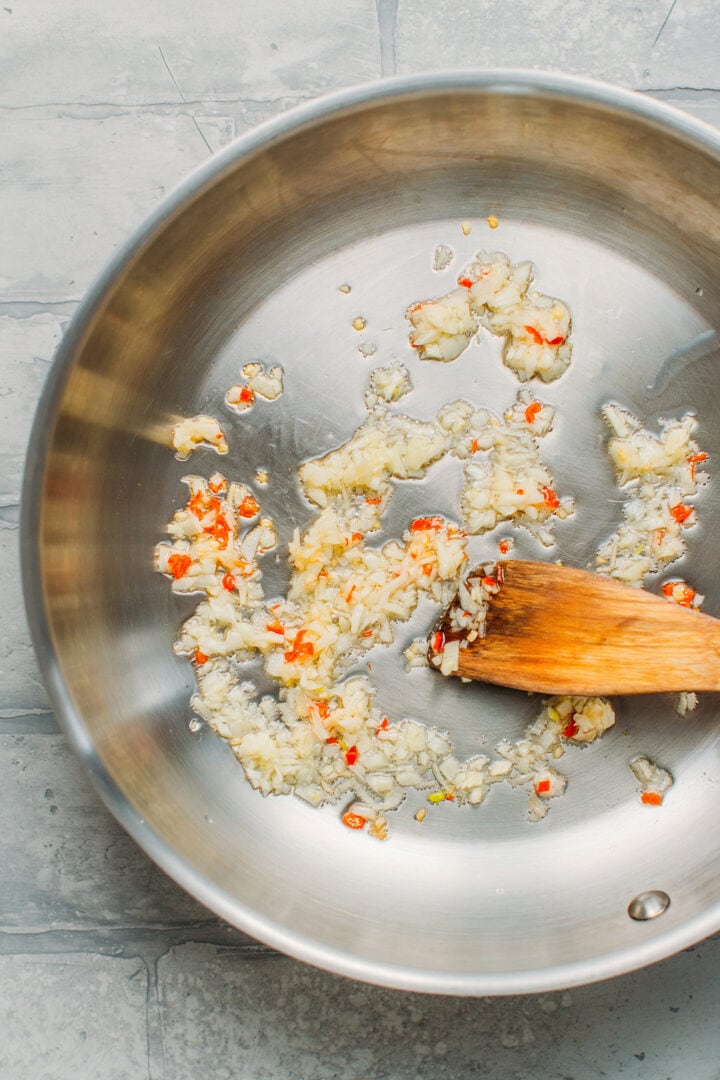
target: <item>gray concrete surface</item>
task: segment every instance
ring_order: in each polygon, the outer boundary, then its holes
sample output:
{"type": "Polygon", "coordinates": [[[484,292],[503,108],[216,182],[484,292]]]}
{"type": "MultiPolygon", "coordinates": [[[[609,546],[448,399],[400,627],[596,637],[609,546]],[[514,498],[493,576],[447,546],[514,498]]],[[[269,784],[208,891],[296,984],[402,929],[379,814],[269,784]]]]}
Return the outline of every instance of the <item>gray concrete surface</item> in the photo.
{"type": "Polygon", "coordinates": [[[475,1001],[422,997],[352,984],[279,956],[220,923],[160,873],[108,815],[58,731],[36,666],[23,613],[16,549],[22,465],[31,417],[55,347],[83,292],[123,238],[189,169],[254,124],[319,93],[389,74],[470,66],[529,66],[592,75],[651,93],[720,126],[720,6],[716,0],[463,0],[313,0],[208,0],[202,5],[183,0],[2,0],[0,25],[0,583],[4,604],[0,645],[0,1080],[183,1080],[472,1078],[716,1080],[720,1077],[720,937],[649,969],[600,985],[549,995],[475,1001]]]}

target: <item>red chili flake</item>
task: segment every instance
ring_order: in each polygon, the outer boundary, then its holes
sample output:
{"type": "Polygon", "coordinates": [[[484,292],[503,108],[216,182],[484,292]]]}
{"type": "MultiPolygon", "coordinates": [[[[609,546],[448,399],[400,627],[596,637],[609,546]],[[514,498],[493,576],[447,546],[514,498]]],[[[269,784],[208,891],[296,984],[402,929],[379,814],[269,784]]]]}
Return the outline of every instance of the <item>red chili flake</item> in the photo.
{"type": "Polygon", "coordinates": [[[546,343],[551,346],[557,346],[563,344],[566,339],[563,335],[556,337],[552,339],[546,339],[546,343]]]}
{"type": "Polygon", "coordinates": [[[200,649],[196,649],[195,652],[194,657],[196,664],[201,665],[207,662],[208,656],[201,651],[200,649]]]}
{"type": "Polygon", "coordinates": [[[260,506],[256,500],[251,494],[243,498],[238,508],[239,515],[244,518],[253,518],[260,510],[260,506]]]}
{"type": "Polygon", "coordinates": [[[321,699],[313,703],[322,719],[327,719],[329,712],[330,707],[328,701],[324,699],[321,699]]]}
{"type": "Polygon", "coordinates": [[[535,418],[541,411],[542,407],[541,403],[537,401],[532,401],[527,407],[525,411],[525,419],[528,424],[532,424],[535,418]]]}
{"type": "Polygon", "coordinates": [[[383,500],[379,497],[366,497],[365,501],[367,505],[374,506],[380,505],[383,500]]]}
{"type": "Polygon", "coordinates": [[[231,530],[226,518],[222,514],[218,514],[212,525],[205,527],[203,531],[213,537],[217,542],[220,549],[226,549],[231,530]]]}
{"type": "Polygon", "coordinates": [[[641,802],[646,805],[655,806],[660,806],[663,801],[663,796],[658,793],[649,791],[641,793],[641,802]]]}
{"type": "Polygon", "coordinates": [[[423,574],[427,576],[431,575],[433,571],[433,565],[430,563],[424,563],[422,567],[423,574]]]}
{"type": "Polygon", "coordinates": [[[489,589],[494,589],[497,583],[495,578],[488,576],[482,577],[482,585],[489,589]]]}
{"type": "Polygon", "coordinates": [[[283,627],[277,620],[273,622],[266,625],[266,631],[280,635],[284,635],[285,631],[284,627],[283,627]]]}
{"type": "Polygon", "coordinates": [[[238,399],[240,403],[248,404],[254,402],[255,398],[254,392],[248,387],[243,387],[240,391],[238,399]]]}
{"type": "Polygon", "coordinates": [[[687,458],[687,460],[690,465],[691,478],[695,480],[695,472],[696,464],[707,460],[708,454],[704,452],[700,452],[687,458]]]}
{"type": "Polygon", "coordinates": [[[681,606],[692,607],[696,596],[696,590],[684,582],[676,580],[664,583],[661,587],[661,592],[666,596],[670,598],[681,606]]]}
{"type": "Polygon", "coordinates": [[[386,731],[389,725],[389,721],[387,717],[384,717],[379,726],[376,728],[375,732],[376,736],[381,731],[386,731]]]}
{"type": "Polygon", "coordinates": [[[285,662],[294,662],[295,660],[308,658],[313,656],[315,651],[312,643],[302,641],[308,631],[302,629],[296,635],[291,648],[283,654],[285,662]]]}
{"type": "Polygon", "coordinates": [[[686,506],[683,504],[678,504],[675,506],[669,508],[671,514],[678,524],[683,524],[693,512],[693,508],[686,506]]]}
{"type": "Polygon", "coordinates": [[[458,285],[468,289],[472,287],[474,283],[473,280],[467,277],[462,277],[458,279],[458,285]]]}
{"type": "Polygon", "coordinates": [[[524,495],[525,493],[524,489],[516,489],[516,494],[519,495],[524,495]]]}
{"type": "Polygon", "coordinates": [[[535,328],[526,324],[523,328],[534,340],[537,344],[541,345],[545,343],[545,340],[540,332],[535,328]]]}
{"type": "Polygon", "coordinates": [[[536,792],[539,794],[543,794],[549,792],[551,787],[551,781],[548,779],[543,779],[538,782],[536,786],[536,792]]]}
{"type": "Polygon", "coordinates": [[[366,638],[369,637],[373,636],[374,632],[372,628],[369,629],[365,631],[364,631],[362,635],[361,636],[366,638]]]}
{"type": "Polygon", "coordinates": [[[356,588],[354,583],[349,590],[345,597],[345,603],[350,604],[354,593],[356,588]]]}
{"type": "Polygon", "coordinates": [[[318,578],[326,578],[329,576],[328,575],[327,571],[323,570],[318,573],[318,578]]]}
{"type": "Polygon", "coordinates": [[[470,449],[473,454],[478,452],[479,448],[479,441],[477,438],[473,438],[470,449]]]}
{"type": "Polygon", "coordinates": [[[284,653],[284,658],[285,662],[292,662],[312,657],[314,653],[314,646],[310,643],[303,643],[296,648],[289,650],[284,653]]]}
{"type": "Polygon", "coordinates": [[[441,631],[437,631],[433,634],[432,641],[432,648],[435,653],[439,653],[443,650],[445,642],[445,636],[441,631]]]}
{"type": "Polygon", "coordinates": [[[502,585],[504,582],[504,571],[502,565],[498,564],[496,568],[496,578],[498,585],[502,585]]]}
{"type": "Polygon", "coordinates": [[[409,532],[415,532],[442,529],[444,522],[440,516],[433,516],[431,517],[424,517],[415,519],[409,524],[409,532]]]}
{"type": "Polygon", "coordinates": [[[507,540],[503,540],[499,542],[499,551],[503,554],[507,554],[510,549],[510,542],[507,540]]]}
{"type": "Polygon", "coordinates": [[[574,718],[573,718],[562,731],[562,734],[565,738],[570,739],[574,737],[578,732],[580,730],[574,718]]]}
{"type": "Polygon", "coordinates": [[[172,574],[173,578],[177,580],[183,577],[192,564],[193,560],[189,555],[175,553],[170,555],[167,562],[168,570],[172,574]]]}
{"type": "Polygon", "coordinates": [[[357,746],[353,745],[345,752],[345,759],[348,766],[352,766],[356,763],[358,759],[359,753],[357,746]]]}
{"type": "Polygon", "coordinates": [[[231,573],[226,573],[222,579],[222,584],[223,588],[230,592],[234,590],[236,583],[235,578],[231,573]]]}
{"type": "Polygon", "coordinates": [[[560,500],[554,491],[550,488],[546,486],[542,488],[543,500],[548,509],[553,510],[560,506],[560,500]]]}
{"type": "Polygon", "coordinates": [[[221,491],[225,488],[226,482],[224,478],[222,478],[218,481],[213,483],[212,479],[208,481],[208,487],[215,495],[221,491]]]}
{"type": "Polygon", "coordinates": [[[187,509],[200,519],[208,513],[213,512],[217,513],[221,507],[221,501],[213,496],[207,497],[199,489],[189,500],[187,504],[187,509]]]}
{"type": "Polygon", "coordinates": [[[338,744],[338,740],[337,737],[329,737],[324,741],[329,745],[334,745],[338,744]]]}
{"type": "Polygon", "coordinates": [[[455,800],[455,794],[445,792],[445,801],[454,802],[455,800]]]}
{"type": "Polygon", "coordinates": [[[361,815],[350,812],[346,812],[341,819],[344,825],[351,829],[360,830],[358,829],[363,829],[366,823],[366,818],[361,815]]]}

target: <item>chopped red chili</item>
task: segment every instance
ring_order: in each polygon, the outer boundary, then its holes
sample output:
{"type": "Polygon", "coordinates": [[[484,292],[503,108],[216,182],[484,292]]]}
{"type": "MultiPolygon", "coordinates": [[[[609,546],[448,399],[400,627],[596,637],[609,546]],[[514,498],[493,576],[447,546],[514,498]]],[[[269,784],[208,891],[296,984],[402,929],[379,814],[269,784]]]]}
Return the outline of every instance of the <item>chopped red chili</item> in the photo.
{"type": "Polygon", "coordinates": [[[355,765],[358,759],[359,753],[357,746],[353,745],[345,752],[345,759],[348,766],[352,766],[355,765]]]}
{"type": "Polygon", "coordinates": [[[291,649],[284,653],[284,658],[285,662],[292,662],[313,657],[315,649],[312,643],[303,641],[307,631],[303,629],[296,634],[291,649]]]}
{"type": "Polygon", "coordinates": [[[536,417],[540,412],[542,408],[541,402],[533,401],[527,407],[525,411],[525,418],[527,423],[529,424],[533,423],[536,417]]]}
{"type": "Polygon", "coordinates": [[[535,343],[541,345],[545,343],[545,340],[540,332],[535,328],[526,324],[523,329],[534,339],[535,343]]]}
{"type": "Polygon", "coordinates": [[[189,555],[175,553],[170,555],[167,562],[168,570],[172,574],[173,578],[177,580],[183,577],[192,564],[193,560],[189,555]]]}
{"type": "Polygon", "coordinates": [[[213,537],[217,542],[220,549],[226,549],[231,531],[231,530],[226,518],[222,514],[218,514],[213,524],[204,528],[203,531],[213,537]]]}
{"type": "Polygon", "coordinates": [[[414,519],[409,526],[409,531],[413,532],[433,530],[437,530],[443,527],[444,522],[442,518],[438,516],[424,517],[414,519]]]}
{"type": "Polygon", "coordinates": [[[664,583],[661,587],[661,592],[666,596],[673,600],[681,606],[692,607],[697,594],[695,589],[684,582],[680,581],[671,581],[664,583]]]}
{"type": "Polygon", "coordinates": [[[188,500],[187,509],[200,519],[208,513],[213,512],[217,513],[220,509],[221,505],[221,500],[214,496],[206,497],[200,489],[188,500]]]}
{"type": "Polygon", "coordinates": [[[560,506],[560,500],[554,491],[546,486],[542,488],[543,500],[548,509],[553,510],[560,506]]]}
{"type": "Polygon", "coordinates": [[[683,504],[678,504],[675,506],[669,508],[672,516],[679,524],[683,524],[693,512],[693,508],[686,506],[683,504]]]}
{"type": "Polygon", "coordinates": [[[244,518],[253,518],[260,510],[260,506],[256,500],[251,494],[243,498],[238,508],[239,515],[244,518]]]}
{"type": "Polygon", "coordinates": [[[223,588],[230,592],[234,590],[236,583],[235,578],[231,573],[226,573],[222,579],[222,584],[223,588]]]}

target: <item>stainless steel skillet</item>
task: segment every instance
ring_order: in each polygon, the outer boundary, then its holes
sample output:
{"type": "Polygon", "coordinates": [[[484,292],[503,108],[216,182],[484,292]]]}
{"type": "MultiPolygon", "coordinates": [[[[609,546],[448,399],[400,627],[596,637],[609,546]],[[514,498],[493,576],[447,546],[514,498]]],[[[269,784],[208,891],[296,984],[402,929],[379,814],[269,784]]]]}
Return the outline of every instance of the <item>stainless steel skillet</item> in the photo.
{"type": "MultiPolygon", "coordinates": [[[[152,571],[152,549],[181,495],[183,467],[166,447],[169,428],[178,415],[222,412],[222,395],[245,359],[274,359],[285,366],[287,390],[280,403],[227,423],[234,451],[223,469],[247,480],[261,467],[271,472],[263,506],[287,531],[311,516],[294,480],[297,463],[343,441],[363,417],[362,394],[371,365],[396,356],[410,363],[416,388],[407,410],[430,417],[442,401],[465,396],[500,411],[518,389],[491,343],[472,347],[454,365],[418,365],[408,349],[402,312],[411,301],[446,291],[465,258],[485,247],[536,261],[539,287],[568,301],[574,316],[575,362],[567,375],[542,393],[559,411],[545,454],[577,504],[575,517],[559,530],[556,556],[581,565],[620,519],[621,505],[602,447],[601,404],[617,399],[648,421],[696,410],[712,473],[720,448],[717,330],[720,292],[720,138],[716,132],[656,102],[609,87],[559,76],[503,71],[430,76],[380,83],[310,104],[249,134],[192,175],[128,242],[89,295],[62,343],[38,412],[29,452],[23,508],[23,573],[33,636],[59,719],[111,809],[152,857],[193,894],[229,921],[296,957],[344,974],[396,987],[461,994],[515,993],[589,982],[654,961],[720,928],[719,854],[720,758],[716,705],[709,696],[689,719],[679,720],[669,699],[620,702],[617,728],[597,746],[567,757],[568,793],[538,826],[525,823],[522,798],[501,790],[477,813],[443,805],[419,827],[411,802],[396,815],[386,844],[347,834],[332,807],[317,812],[290,798],[264,800],[250,789],[229,750],[207,730],[190,731],[191,670],[170,648],[188,610],[152,571]],[[641,806],[626,761],[642,751],[673,771],[677,785],[658,811],[641,806]],[[672,901],[661,918],[630,920],[627,905],[645,890],[663,890],[672,901]],[[446,275],[432,271],[432,250],[444,242],[456,255],[446,275]],[[357,315],[368,321],[362,334],[351,326],[357,315]]],[[[442,682],[430,672],[404,673],[400,649],[433,618],[425,608],[392,652],[370,657],[384,708],[448,727],[462,753],[490,745],[503,733],[520,734],[538,703],[513,692],[442,682]]],[[[687,567],[711,614],[720,610],[715,539],[720,523],[715,485],[701,499],[687,567]]],[[[448,465],[401,489],[387,524],[392,534],[414,513],[456,513],[459,476],[448,465]]],[[[270,592],[285,581],[285,563],[268,560],[265,571],[270,592]]],[[[531,539],[520,537],[516,555],[538,556],[531,539]]],[[[189,471],[214,469],[216,458],[197,456],[189,471]]]]}

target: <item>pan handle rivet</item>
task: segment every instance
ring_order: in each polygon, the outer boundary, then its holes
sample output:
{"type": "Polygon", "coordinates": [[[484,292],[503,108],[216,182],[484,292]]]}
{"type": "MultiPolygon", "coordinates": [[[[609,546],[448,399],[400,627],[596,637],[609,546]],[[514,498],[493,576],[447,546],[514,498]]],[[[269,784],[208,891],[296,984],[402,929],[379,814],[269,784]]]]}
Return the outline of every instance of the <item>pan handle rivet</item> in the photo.
{"type": "Polygon", "coordinates": [[[670,896],[662,890],[648,890],[637,895],[630,903],[627,910],[630,917],[637,921],[645,921],[653,919],[663,914],[670,905],[670,896]]]}

